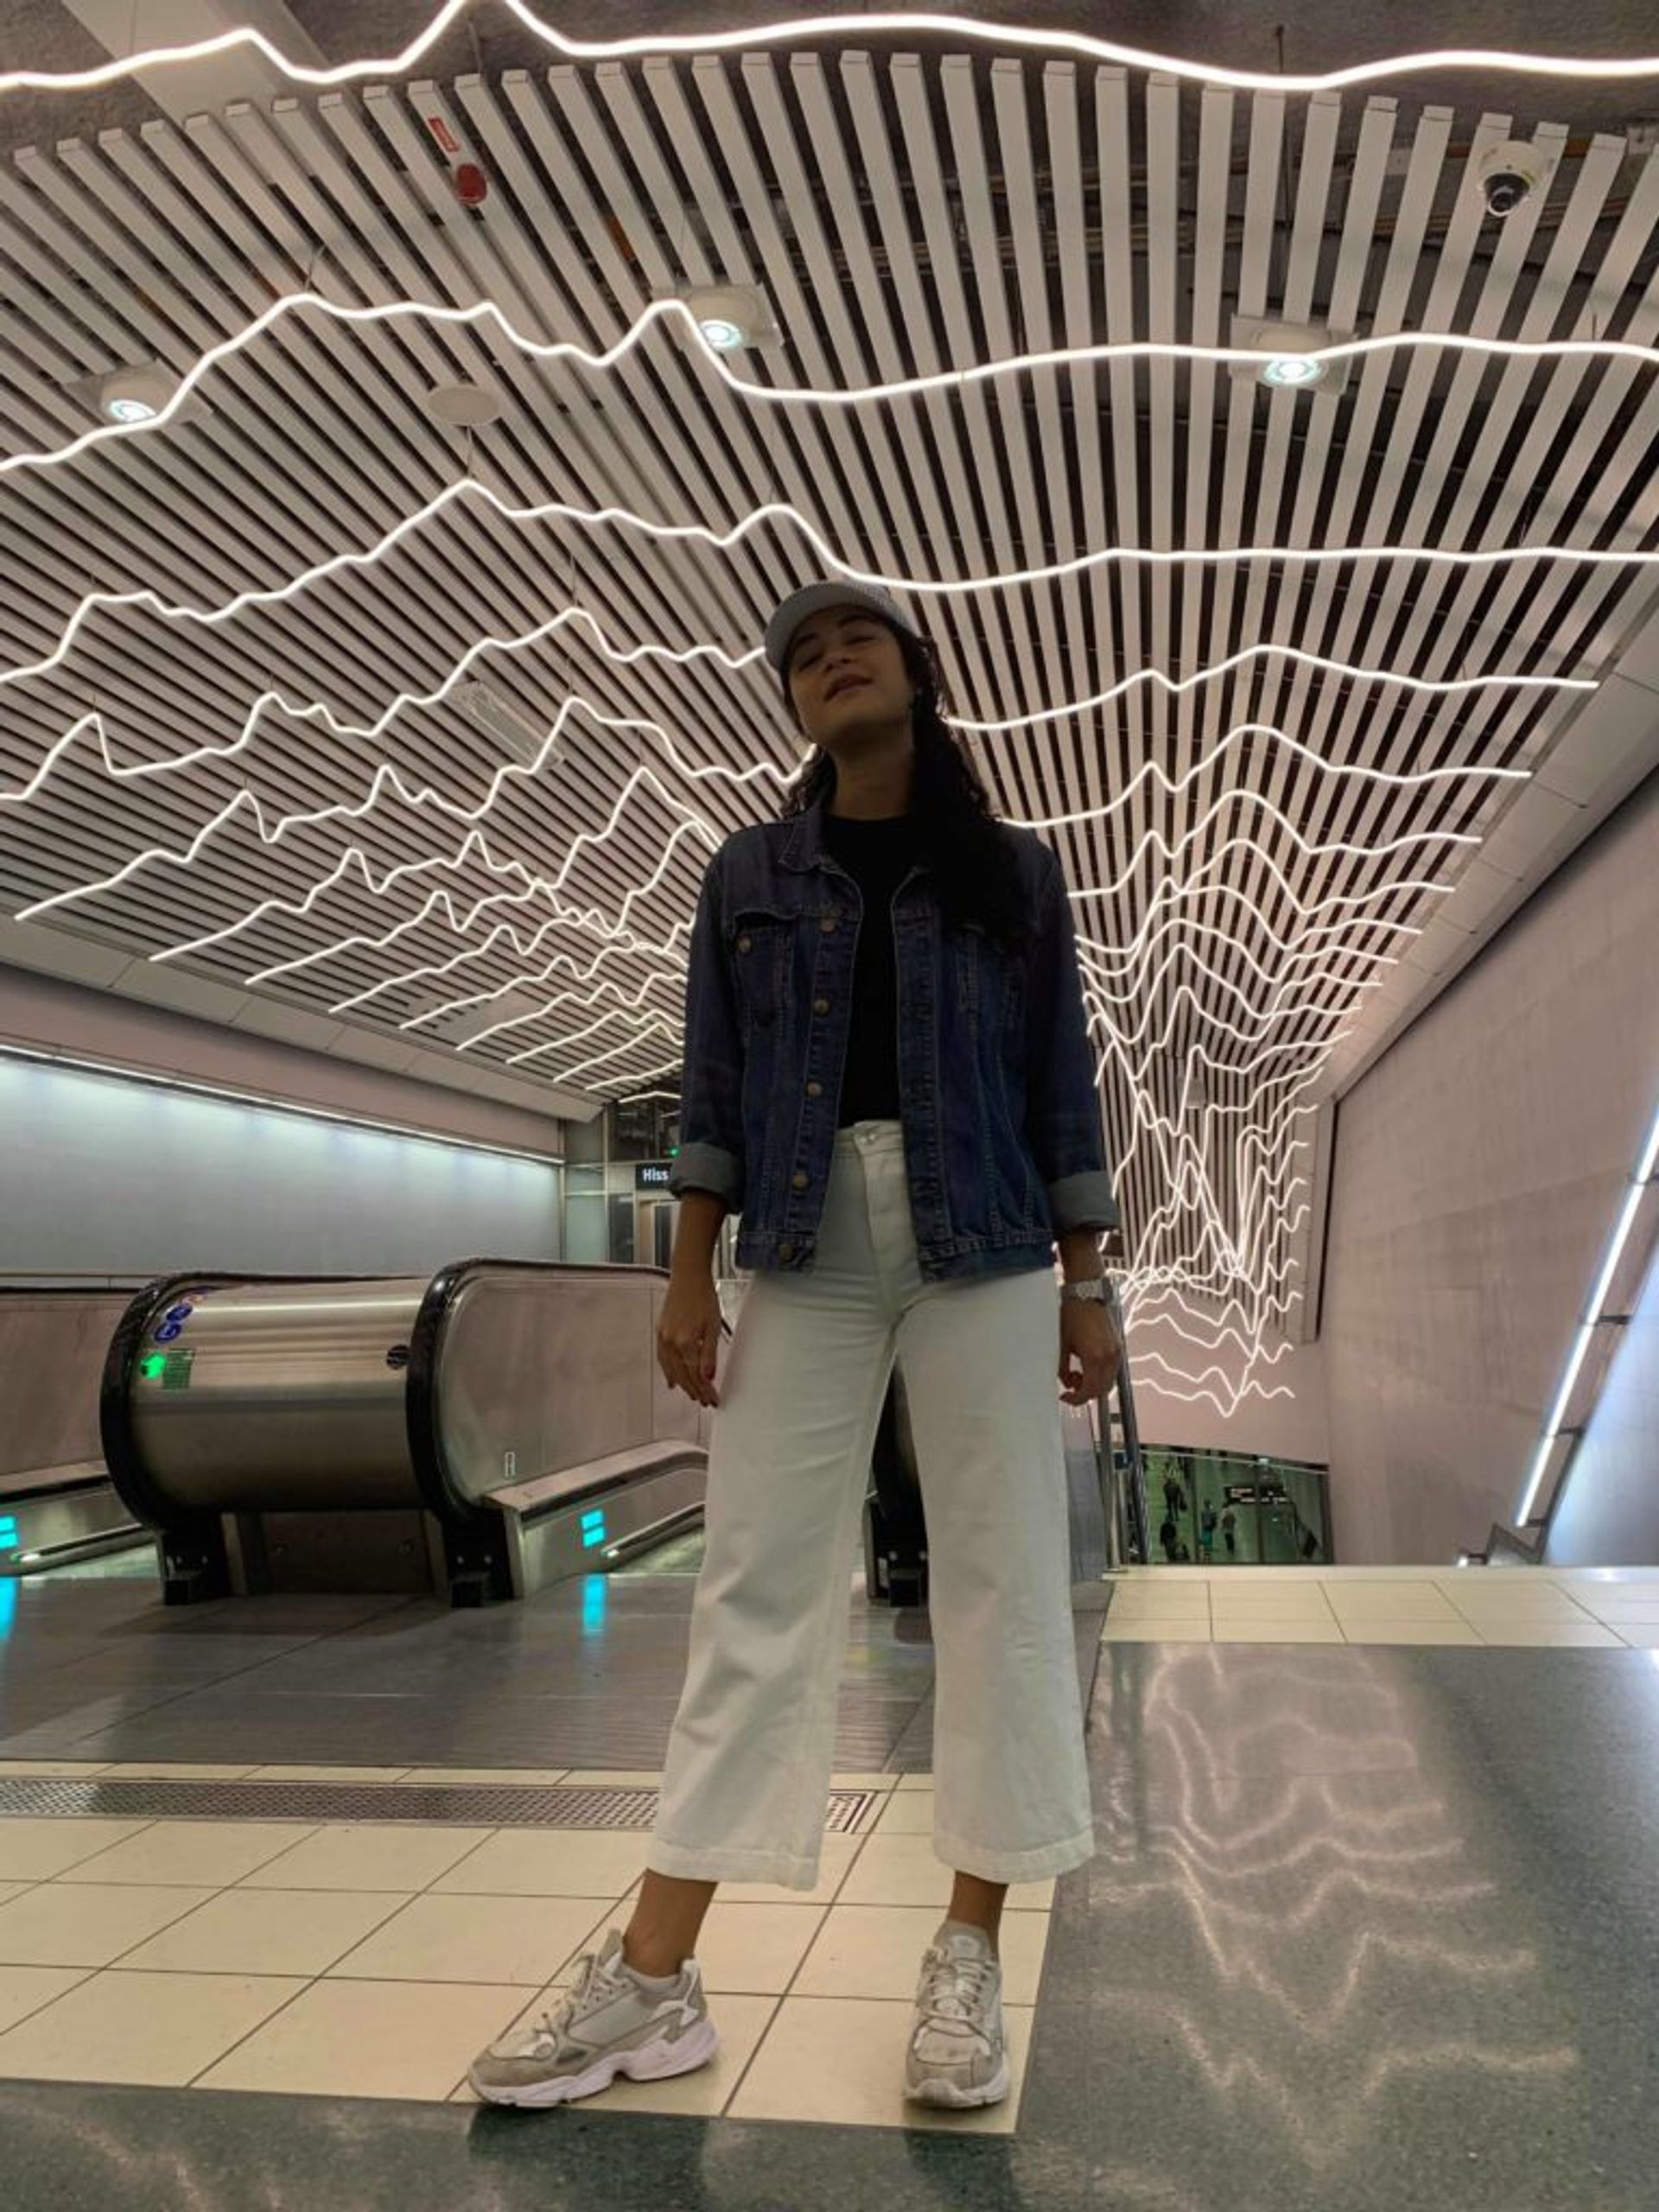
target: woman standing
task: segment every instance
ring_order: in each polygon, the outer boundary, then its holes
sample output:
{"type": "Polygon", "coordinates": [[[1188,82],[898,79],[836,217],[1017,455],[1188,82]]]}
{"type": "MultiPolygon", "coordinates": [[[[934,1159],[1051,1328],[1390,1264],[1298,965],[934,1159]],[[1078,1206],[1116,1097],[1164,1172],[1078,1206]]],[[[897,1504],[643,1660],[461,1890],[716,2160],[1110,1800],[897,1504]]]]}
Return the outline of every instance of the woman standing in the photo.
{"type": "Polygon", "coordinates": [[[811,1889],[818,1872],[855,1544],[875,1435],[895,1357],[902,1366],[927,1516],[937,1684],[935,1852],[955,1873],[949,1910],[924,1959],[904,2081],[911,2098],[953,2107],[996,2102],[1009,2086],[996,1942],[1006,1887],[1076,1868],[1094,1849],[1070,1602],[1069,1530],[1058,1403],[1087,1404],[1110,1383],[1119,1351],[1104,1293],[1099,1236],[1116,1223],[1066,891],[1058,861],[1037,836],[996,822],[982,781],[944,719],[935,652],[885,592],[832,581],[797,591],[773,614],[765,644],[796,725],[817,748],[779,819],[730,836],[706,872],[690,953],[677,1243],[657,1347],[667,1381],[720,1413],[713,1430],[703,1564],[647,1872],[626,1935],[613,1934],[554,2012],[480,2058],[473,2086],[493,2101],[542,2105],[703,2064],[717,2047],[693,1950],[715,1885],[726,1878],[811,1889]],[[724,1214],[741,1214],[737,1265],[753,1273],[717,1391],[721,1316],[711,1259],[724,1214]]]}

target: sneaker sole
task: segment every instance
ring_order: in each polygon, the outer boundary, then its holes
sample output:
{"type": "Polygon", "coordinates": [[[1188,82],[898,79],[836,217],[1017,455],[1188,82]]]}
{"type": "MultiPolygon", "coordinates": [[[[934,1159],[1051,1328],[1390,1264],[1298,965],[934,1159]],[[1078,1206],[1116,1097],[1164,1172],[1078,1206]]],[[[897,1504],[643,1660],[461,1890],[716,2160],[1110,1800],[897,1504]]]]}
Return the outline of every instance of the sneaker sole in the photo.
{"type": "Polygon", "coordinates": [[[942,2077],[907,2085],[906,2094],[907,2101],[922,2105],[962,2109],[987,2106],[1003,2101],[1011,2088],[1009,2070],[1006,2060],[995,2075],[988,2082],[974,2088],[965,2088],[942,2077]]]}
{"type": "Polygon", "coordinates": [[[532,2109],[549,2108],[596,2094],[609,2087],[619,2073],[639,2081],[666,2079],[696,2069],[711,2061],[719,2049],[719,2037],[711,2020],[705,2019],[677,2041],[652,2043],[637,2050],[603,2056],[582,2073],[553,2077],[543,2082],[510,2088],[484,2084],[472,2073],[468,2084],[481,2100],[493,2104],[532,2109]]]}

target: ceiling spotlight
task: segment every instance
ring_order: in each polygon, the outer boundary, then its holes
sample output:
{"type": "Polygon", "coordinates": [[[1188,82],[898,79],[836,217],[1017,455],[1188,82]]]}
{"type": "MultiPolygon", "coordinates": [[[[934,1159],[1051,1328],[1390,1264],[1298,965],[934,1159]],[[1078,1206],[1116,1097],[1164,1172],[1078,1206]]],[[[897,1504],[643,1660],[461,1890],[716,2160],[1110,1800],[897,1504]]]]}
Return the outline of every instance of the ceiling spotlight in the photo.
{"type": "Polygon", "coordinates": [[[713,349],[721,353],[777,344],[779,337],[765,294],[751,287],[693,287],[677,295],[691,311],[706,343],[713,349]]]}
{"type": "Polygon", "coordinates": [[[1269,356],[1268,359],[1233,363],[1232,372],[1242,379],[1254,381],[1274,390],[1315,390],[1324,396],[1333,396],[1345,387],[1351,364],[1346,359],[1333,362],[1312,357],[1338,341],[1335,334],[1324,327],[1235,321],[1232,344],[1239,349],[1269,356]]]}
{"type": "Polygon", "coordinates": [[[177,379],[154,365],[118,370],[102,378],[98,388],[98,410],[106,421],[122,424],[131,424],[152,420],[162,412],[175,394],[177,379]]]}
{"type": "Polygon", "coordinates": [[[1263,384],[1277,387],[1295,387],[1323,381],[1328,365],[1322,361],[1298,355],[1287,355],[1269,361],[1261,370],[1260,379],[1263,384]]]}

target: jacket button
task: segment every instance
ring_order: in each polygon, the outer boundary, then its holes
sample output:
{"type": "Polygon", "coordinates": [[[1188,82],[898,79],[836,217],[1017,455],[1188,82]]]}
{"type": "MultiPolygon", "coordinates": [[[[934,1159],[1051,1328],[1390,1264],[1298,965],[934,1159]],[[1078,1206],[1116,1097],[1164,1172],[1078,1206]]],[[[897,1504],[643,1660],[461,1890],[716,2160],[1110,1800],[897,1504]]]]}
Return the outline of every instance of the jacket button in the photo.
{"type": "Polygon", "coordinates": [[[791,1178],[792,1187],[798,1191],[805,1190],[809,1185],[810,1179],[804,1172],[798,1172],[791,1178]]]}
{"type": "Polygon", "coordinates": [[[748,953],[752,949],[752,938],[746,935],[739,938],[737,941],[737,950],[741,953],[748,953]]]}
{"type": "Polygon", "coordinates": [[[805,1087],[807,1096],[816,1098],[821,1096],[823,1091],[823,1084],[817,1081],[809,1081],[805,1087]]]}
{"type": "Polygon", "coordinates": [[[813,1013],[822,1015],[827,1014],[830,1010],[830,1002],[828,999],[820,997],[813,1001],[813,1013]]]}
{"type": "Polygon", "coordinates": [[[820,927],[823,933],[827,934],[834,932],[837,926],[836,918],[826,915],[821,921],[820,927]]]}

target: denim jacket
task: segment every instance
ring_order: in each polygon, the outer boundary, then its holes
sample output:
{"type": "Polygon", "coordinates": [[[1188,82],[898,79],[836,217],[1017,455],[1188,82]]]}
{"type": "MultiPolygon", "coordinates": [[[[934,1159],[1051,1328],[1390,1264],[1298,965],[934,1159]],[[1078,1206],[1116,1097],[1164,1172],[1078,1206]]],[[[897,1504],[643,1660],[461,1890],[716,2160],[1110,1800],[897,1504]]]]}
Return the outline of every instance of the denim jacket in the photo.
{"type": "MultiPolygon", "coordinates": [[[[956,928],[944,920],[925,861],[912,865],[892,899],[899,998],[899,1085],[912,1219],[921,1274],[934,1281],[1052,1265],[1053,1238],[1074,1229],[1107,1230],[1117,1224],[1064,877],[1053,852],[1031,831],[1009,830],[1035,925],[1026,969],[973,924],[956,928]]],[[[824,848],[821,801],[798,817],[748,827],[728,838],[711,860],[702,884],[690,946],[679,1152],[668,1187],[711,1192],[741,1216],[735,1262],[747,1270],[804,1270],[811,1268],[836,1139],[862,900],[859,887],[824,848]]]]}

